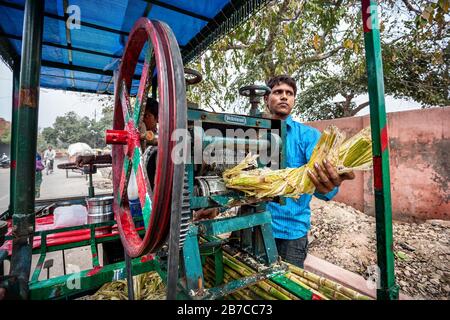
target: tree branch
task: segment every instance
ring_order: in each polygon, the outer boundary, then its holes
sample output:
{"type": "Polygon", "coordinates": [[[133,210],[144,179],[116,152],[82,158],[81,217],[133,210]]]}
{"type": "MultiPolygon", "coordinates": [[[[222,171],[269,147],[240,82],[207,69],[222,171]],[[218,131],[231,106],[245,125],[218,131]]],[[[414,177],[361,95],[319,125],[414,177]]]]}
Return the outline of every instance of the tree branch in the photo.
{"type": "Polygon", "coordinates": [[[414,12],[418,14],[419,14],[423,13],[419,10],[413,7],[413,5],[408,1],[410,0],[402,0],[402,1],[408,9],[409,10],[414,12]]]}
{"type": "Polygon", "coordinates": [[[354,109],[352,111],[352,116],[355,115],[364,108],[370,104],[370,102],[368,101],[365,102],[359,105],[354,109]]]}
{"type": "Polygon", "coordinates": [[[323,60],[328,58],[332,56],[338,52],[342,49],[344,49],[344,47],[343,46],[339,46],[329,51],[330,52],[320,54],[305,58],[299,61],[300,64],[304,64],[314,62],[323,60]]]}
{"type": "Polygon", "coordinates": [[[250,46],[242,44],[240,45],[234,44],[230,44],[224,47],[225,51],[232,50],[243,50],[248,48],[250,46]]]}

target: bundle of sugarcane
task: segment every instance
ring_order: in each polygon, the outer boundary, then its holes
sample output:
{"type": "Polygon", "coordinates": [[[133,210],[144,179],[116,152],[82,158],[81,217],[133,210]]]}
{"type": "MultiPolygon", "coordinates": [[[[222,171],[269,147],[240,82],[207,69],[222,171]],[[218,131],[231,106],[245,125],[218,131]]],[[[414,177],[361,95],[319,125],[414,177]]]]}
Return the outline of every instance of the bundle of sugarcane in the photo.
{"type": "MultiPolygon", "coordinates": [[[[287,263],[289,270],[282,276],[288,279],[324,300],[332,299],[335,300],[348,300],[352,299],[361,300],[370,300],[370,298],[342,285],[287,263]]],[[[259,282],[247,288],[239,290],[229,295],[228,297],[240,300],[240,299],[251,300],[259,299],[270,300],[276,299],[287,300],[297,300],[300,298],[268,278],[259,282]]],[[[249,276],[256,273],[254,269],[224,250],[223,260],[224,264],[224,284],[237,279],[249,276]]],[[[212,258],[207,258],[204,270],[205,280],[209,287],[215,286],[215,277],[214,264],[212,258]]]]}
{"type": "MultiPolygon", "coordinates": [[[[233,297],[237,299],[254,300],[262,299],[267,300],[298,300],[299,298],[285,289],[269,280],[261,280],[255,284],[230,294],[233,297]]],[[[224,266],[224,275],[223,279],[225,283],[248,276],[255,274],[255,271],[241,262],[226,254],[225,253],[223,258],[224,266]]],[[[213,259],[207,258],[204,270],[205,279],[208,285],[212,287],[215,282],[215,275],[213,259]]]]}
{"type": "MultiPolygon", "coordinates": [[[[135,300],[163,300],[166,296],[166,291],[165,286],[162,280],[156,272],[149,272],[143,274],[137,275],[133,277],[134,297],[135,300]]],[[[95,294],[89,298],[93,300],[127,300],[128,298],[127,280],[118,280],[103,285],[95,294]]]]}
{"type": "Polygon", "coordinates": [[[342,173],[351,171],[356,170],[367,170],[371,169],[372,165],[372,148],[371,131],[370,127],[366,127],[355,135],[345,141],[341,146],[339,150],[339,157],[336,166],[338,173],[342,173]]]}
{"type": "Polygon", "coordinates": [[[307,172],[313,169],[316,162],[323,168],[323,160],[326,159],[335,165],[339,174],[353,170],[367,170],[371,168],[372,162],[372,148],[370,134],[370,127],[366,128],[351,138],[344,142],[343,141],[345,137],[335,126],[329,126],[323,132],[318,142],[315,147],[308,163],[301,167],[297,168],[289,168],[277,170],[271,170],[267,168],[259,169],[253,169],[256,165],[256,156],[249,153],[247,156],[239,165],[224,172],[223,177],[227,188],[238,190],[243,192],[249,197],[254,197],[259,199],[280,196],[297,198],[302,194],[311,194],[316,190],[307,172]]]}
{"type": "Polygon", "coordinates": [[[290,272],[287,276],[292,279],[296,279],[321,292],[331,299],[344,300],[371,300],[371,298],[358,292],[354,290],[344,286],[331,280],[317,275],[311,272],[307,271],[289,263],[287,263],[289,267],[290,272]]]}

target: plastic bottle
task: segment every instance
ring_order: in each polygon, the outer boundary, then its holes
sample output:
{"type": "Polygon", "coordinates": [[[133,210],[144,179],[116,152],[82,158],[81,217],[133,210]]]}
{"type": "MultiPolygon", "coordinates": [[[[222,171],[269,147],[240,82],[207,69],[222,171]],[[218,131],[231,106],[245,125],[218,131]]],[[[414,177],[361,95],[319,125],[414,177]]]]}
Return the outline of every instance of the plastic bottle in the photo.
{"type": "MultiPolygon", "coordinates": [[[[142,216],[142,210],[139,197],[137,184],[136,179],[136,178],[133,172],[132,172],[130,176],[127,192],[129,203],[130,211],[133,218],[143,217],[142,216]]],[[[135,224],[136,228],[144,226],[143,221],[138,221],[140,222],[135,222],[135,224]]]]}

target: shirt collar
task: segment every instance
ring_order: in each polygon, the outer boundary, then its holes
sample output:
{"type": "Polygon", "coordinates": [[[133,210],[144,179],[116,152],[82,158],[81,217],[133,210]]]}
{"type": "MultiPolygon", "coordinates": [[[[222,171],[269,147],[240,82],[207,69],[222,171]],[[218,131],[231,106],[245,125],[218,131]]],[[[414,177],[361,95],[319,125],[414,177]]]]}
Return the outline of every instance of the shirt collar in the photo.
{"type": "Polygon", "coordinates": [[[287,125],[292,126],[294,121],[295,120],[293,120],[291,115],[287,115],[289,116],[285,119],[287,125]]]}

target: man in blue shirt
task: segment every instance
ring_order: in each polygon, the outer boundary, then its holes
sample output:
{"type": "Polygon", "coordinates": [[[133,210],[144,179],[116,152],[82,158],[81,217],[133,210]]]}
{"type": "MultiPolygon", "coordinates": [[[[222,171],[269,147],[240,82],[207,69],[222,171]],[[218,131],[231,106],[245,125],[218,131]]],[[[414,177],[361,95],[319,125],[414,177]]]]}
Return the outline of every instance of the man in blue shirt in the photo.
{"type": "MultiPolygon", "coordinates": [[[[270,79],[267,84],[271,89],[271,93],[263,98],[272,118],[285,120],[287,126],[286,149],[287,167],[300,167],[308,162],[311,156],[312,152],[320,137],[320,132],[316,129],[305,125],[293,120],[290,114],[294,105],[297,89],[295,80],[285,74],[270,79]]],[[[307,253],[308,245],[307,233],[310,227],[310,203],[312,195],[304,194],[298,200],[288,198],[284,206],[272,202],[268,204],[268,208],[272,215],[272,228],[279,256],[286,261],[303,268],[307,253]]],[[[319,165],[315,163],[315,172],[308,170],[308,174],[316,188],[314,195],[318,198],[326,201],[330,200],[335,196],[342,181],[355,178],[354,172],[338,175],[332,163],[326,160],[322,163],[327,170],[322,170],[319,165]]]]}

